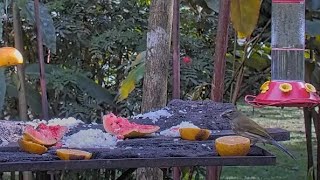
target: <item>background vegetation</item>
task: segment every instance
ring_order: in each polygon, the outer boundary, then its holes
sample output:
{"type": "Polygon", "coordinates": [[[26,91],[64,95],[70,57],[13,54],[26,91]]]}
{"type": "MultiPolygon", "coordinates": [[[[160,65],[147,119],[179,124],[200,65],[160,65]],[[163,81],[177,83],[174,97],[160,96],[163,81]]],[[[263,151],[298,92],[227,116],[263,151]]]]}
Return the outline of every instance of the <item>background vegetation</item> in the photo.
{"type": "MultiPolygon", "coordinates": [[[[99,122],[101,112],[112,111],[127,116],[140,112],[140,107],[142,94],[143,62],[145,57],[147,22],[149,15],[150,0],[99,0],[95,1],[83,0],[46,0],[41,3],[42,32],[44,37],[46,68],[46,76],[51,117],[65,117],[72,116],[87,122],[99,122]]],[[[217,28],[218,0],[182,0],[181,5],[181,22],[180,26],[181,34],[181,85],[182,99],[190,99],[194,100],[209,99],[213,68],[213,58],[216,32],[217,28]]],[[[246,48],[237,44],[236,34],[230,25],[229,46],[227,54],[227,66],[224,97],[225,101],[231,101],[240,67],[244,63],[243,80],[239,93],[236,97],[236,101],[245,94],[255,94],[259,90],[259,86],[270,77],[270,34],[271,0],[263,0],[259,13],[258,23],[251,36],[255,41],[249,45],[252,52],[248,58],[242,58],[246,48]]],[[[41,107],[36,39],[34,31],[34,12],[33,1],[27,0],[17,0],[21,16],[24,47],[24,51],[28,113],[30,119],[41,118],[41,107]]],[[[306,8],[307,27],[306,42],[306,63],[312,64],[312,71],[316,78],[319,74],[320,34],[319,30],[320,22],[319,1],[308,0],[306,8]]],[[[0,119],[19,120],[17,87],[19,83],[16,68],[0,69],[0,119]]],[[[0,1],[0,16],[3,20],[0,24],[0,40],[1,46],[14,46],[14,39],[12,7],[12,0],[0,1]]],[[[232,179],[232,174],[238,172],[226,168],[225,179],[232,179]]],[[[302,153],[301,144],[293,146],[298,153],[302,153]]],[[[285,167],[291,167],[295,173],[296,166],[290,166],[288,161],[285,167]]],[[[169,84],[169,101],[171,98],[171,84],[169,84]]],[[[313,80],[320,84],[319,77],[313,80]]]]}

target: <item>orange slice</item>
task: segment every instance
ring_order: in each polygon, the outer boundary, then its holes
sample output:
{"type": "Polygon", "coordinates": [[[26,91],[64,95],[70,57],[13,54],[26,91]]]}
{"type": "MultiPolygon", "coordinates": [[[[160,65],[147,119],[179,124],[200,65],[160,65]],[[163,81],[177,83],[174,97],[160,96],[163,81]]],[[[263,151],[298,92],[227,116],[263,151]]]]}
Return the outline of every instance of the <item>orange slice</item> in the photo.
{"type": "Polygon", "coordinates": [[[91,158],[92,157],[92,153],[87,152],[85,151],[74,149],[60,149],[56,150],[56,153],[59,158],[63,160],[86,160],[91,158]]]}
{"type": "Polygon", "coordinates": [[[215,141],[215,145],[217,153],[221,156],[245,156],[249,153],[250,149],[250,139],[240,136],[225,136],[223,137],[217,138],[215,141]]]}
{"type": "Polygon", "coordinates": [[[53,138],[47,138],[41,134],[36,132],[36,131],[34,132],[24,132],[23,135],[23,139],[27,141],[31,141],[38,144],[47,146],[51,146],[57,143],[57,140],[53,138]]]}
{"type": "Polygon", "coordinates": [[[198,140],[196,141],[206,140],[208,139],[210,135],[210,131],[206,129],[194,128],[180,128],[179,130],[181,138],[185,140],[189,140],[193,141],[198,140]]]}
{"type": "Polygon", "coordinates": [[[0,49],[0,67],[10,66],[20,64],[24,63],[23,62],[23,58],[21,53],[16,49],[12,47],[3,47],[1,48],[0,49]]]}
{"type": "Polygon", "coordinates": [[[23,139],[19,139],[18,142],[19,146],[22,150],[27,152],[29,153],[36,154],[40,154],[40,155],[46,152],[47,152],[48,149],[44,146],[30,141],[27,141],[23,139]]]}

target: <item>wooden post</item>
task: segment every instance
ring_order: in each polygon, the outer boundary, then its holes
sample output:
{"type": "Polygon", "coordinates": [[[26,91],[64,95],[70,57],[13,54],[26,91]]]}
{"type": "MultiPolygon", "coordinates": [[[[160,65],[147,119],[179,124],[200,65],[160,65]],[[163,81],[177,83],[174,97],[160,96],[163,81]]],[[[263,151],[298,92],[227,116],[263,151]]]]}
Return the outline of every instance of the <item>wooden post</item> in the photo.
{"type": "Polygon", "coordinates": [[[225,57],[227,50],[228,36],[228,32],[230,17],[229,18],[230,8],[230,0],[224,0],[220,2],[218,26],[218,28],[216,38],[216,42],[214,58],[214,69],[212,85],[211,94],[211,99],[217,102],[222,102],[223,100],[224,84],[225,70],[226,60],[225,62],[225,57]]]}
{"type": "Polygon", "coordinates": [[[42,112],[43,119],[47,119],[46,120],[49,118],[48,111],[48,107],[47,92],[46,88],[45,71],[44,58],[43,51],[42,34],[40,16],[40,9],[39,0],[35,0],[34,3],[35,20],[36,24],[36,30],[38,58],[39,62],[40,72],[40,80],[41,92],[42,112]]]}
{"type": "MultiPolygon", "coordinates": [[[[172,39],[173,59],[173,85],[172,98],[175,99],[180,99],[180,0],[174,0],[173,5],[173,11],[172,30],[172,39]]],[[[180,167],[173,167],[173,180],[180,180],[181,172],[179,168],[180,167]]]]}
{"type": "Polygon", "coordinates": [[[173,9],[172,31],[172,36],[173,56],[173,87],[172,98],[175,99],[180,99],[180,32],[179,28],[180,22],[180,0],[174,0],[173,9]]]}
{"type": "MultiPolygon", "coordinates": [[[[228,30],[230,18],[230,0],[224,0],[220,1],[219,13],[218,28],[216,38],[216,42],[214,58],[214,71],[212,84],[211,95],[211,99],[214,101],[219,102],[223,102],[224,83],[225,71],[225,64],[226,66],[225,56],[227,51],[228,37],[228,30]]],[[[216,180],[220,179],[221,167],[207,167],[207,175],[206,180],[216,180]]]]}

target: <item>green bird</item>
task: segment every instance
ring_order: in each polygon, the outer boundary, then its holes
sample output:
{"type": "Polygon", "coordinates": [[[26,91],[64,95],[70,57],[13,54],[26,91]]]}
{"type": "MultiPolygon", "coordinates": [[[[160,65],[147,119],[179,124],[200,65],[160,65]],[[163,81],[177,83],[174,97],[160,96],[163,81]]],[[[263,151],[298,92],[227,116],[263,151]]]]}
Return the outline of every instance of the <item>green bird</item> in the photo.
{"type": "Polygon", "coordinates": [[[235,109],[230,109],[225,111],[220,115],[221,117],[229,119],[231,127],[234,132],[235,133],[239,135],[250,139],[252,144],[259,143],[257,142],[265,143],[273,145],[291,157],[291,158],[296,159],[284,146],[275,141],[265,129],[245,115],[239,111],[235,109]]]}

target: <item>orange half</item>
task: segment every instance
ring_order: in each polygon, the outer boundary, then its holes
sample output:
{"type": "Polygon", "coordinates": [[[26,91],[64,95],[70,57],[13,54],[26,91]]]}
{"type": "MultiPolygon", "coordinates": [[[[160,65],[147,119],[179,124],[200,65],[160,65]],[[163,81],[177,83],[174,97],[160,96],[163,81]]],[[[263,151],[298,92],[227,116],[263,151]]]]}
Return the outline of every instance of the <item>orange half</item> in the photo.
{"type": "Polygon", "coordinates": [[[179,130],[181,138],[185,140],[197,141],[206,140],[208,139],[210,135],[210,131],[206,129],[194,128],[180,128],[179,130]]]}
{"type": "Polygon", "coordinates": [[[22,55],[16,48],[10,47],[3,47],[1,48],[0,49],[0,67],[3,67],[16,65],[21,64],[23,63],[23,59],[22,55]]]}
{"type": "Polygon", "coordinates": [[[19,139],[18,142],[20,149],[26,152],[34,154],[40,154],[40,155],[46,152],[47,152],[48,149],[44,146],[33,142],[24,140],[25,139],[19,139]]]}
{"type": "Polygon", "coordinates": [[[92,157],[92,153],[85,151],[74,149],[59,149],[55,151],[57,152],[56,153],[58,157],[62,160],[87,160],[91,158],[92,157]]]}
{"type": "Polygon", "coordinates": [[[215,146],[217,153],[221,156],[245,156],[249,153],[250,149],[250,139],[240,136],[222,136],[224,137],[217,138],[215,141],[215,146]]]}

